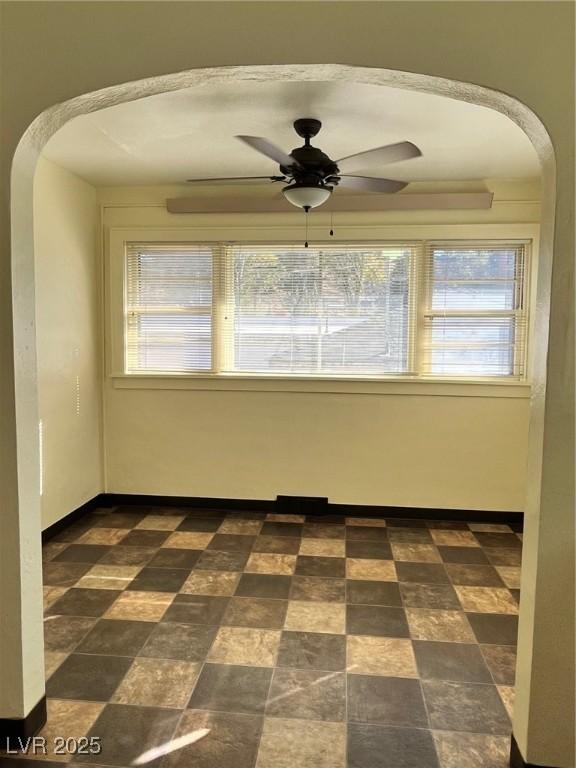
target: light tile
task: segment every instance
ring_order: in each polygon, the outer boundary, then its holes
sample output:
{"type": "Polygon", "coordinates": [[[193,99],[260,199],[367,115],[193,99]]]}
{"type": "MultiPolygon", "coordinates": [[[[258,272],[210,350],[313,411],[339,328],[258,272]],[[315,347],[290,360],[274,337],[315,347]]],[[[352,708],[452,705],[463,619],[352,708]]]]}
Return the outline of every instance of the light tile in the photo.
{"type": "Polygon", "coordinates": [[[268,522],[305,523],[305,515],[291,514],[280,514],[270,513],[266,515],[266,521],[268,522]]]}
{"type": "Polygon", "coordinates": [[[344,723],[296,720],[280,718],[265,718],[256,767],[257,768],[302,768],[310,766],[317,768],[346,768],[346,727],[344,723]]]}
{"type": "Polygon", "coordinates": [[[68,587],[48,586],[43,586],[43,601],[45,610],[49,608],[61,597],[68,591],[68,587]]]}
{"type": "Polygon", "coordinates": [[[496,569],[502,580],[506,586],[511,589],[520,589],[521,585],[521,568],[512,566],[496,566],[496,569]]]}
{"type": "Polygon", "coordinates": [[[63,662],[67,658],[68,654],[64,652],[45,651],[44,656],[45,678],[47,681],[63,662]]]}
{"type": "Polygon", "coordinates": [[[213,538],[214,533],[204,533],[192,532],[178,531],[171,534],[162,544],[162,548],[188,549],[199,550],[205,549],[213,538]]]}
{"type": "Polygon", "coordinates": [[[254,535],[258,535],[262,527],[262,521],[226,519],[222,523],[218,531],[221,534],[254,535]]]}
{"type": "Polygon", "coordinates": [[[506,686],[498,685],[497,687],[499,694],[511,720],[513,716],[514,703],[515,697],[515,688],[512,686],[506,686]]]}
{"type": "MultiPolygon", "coordinates": [[[[55,754],[54,750],[56,746],[55,739],[60,737],[77,739],[86,735],[104,708],[103,704],[90,702],[53,699],[47,699],[47,723],[38,735],[44,738],[47,754],[35,756],[46,760],[61,762],[68,762],[71,758],[71,754],[55,754]]],[[[22,765],[26,765],[25,761],[22,765]]]]}
{"type": "Polygon", "coordinates": [[[359,580],[382,581],[397,581],[397,575],[394,561],[382,560],[346,558],[346,576],[348,579],[359,580]]]}
{"type": "Polygon", "coordinates": [[[122,541],[131,531],[128,529],[117,529],[95,528],[86,532],[78,539],[77,543],[110,545],[111,546],[115,545],[122,541]]]}
{"type": "Polygon", "coordinates": [[[119,704],[175,708],[184,708],[189,700],[192,690],[200,672],[201,664],[183,661],[154,658],[136,658],[114,695],[112,701],[119,704]]]}
{"type": "Polygon", "coordinates": [[[480,545],[474,535],[470,531],[452,530],[446,530],[432,529],[430,532],[435,544],[439,546],[477,547],[480,545]]]}
{"type": "Polygon", "coordinates": [[[147,515],[144,519],[137,524],[134,528],[148,530],[155,530],[174,531],[186,517],[183,515],[147,515]]]}
{"type": "Polygon", "coordinates": [[[412,639],[452,642],[463,642],[474,643],[476,640],[465,614],[459,611],[417,609],[407,608],[406,613],[412,639]]]}
{"type": "Polygon", "coordinates": [[[221,571],[193,571],[179,591],[184,594],[229,595],[233,595],[240,579],[240,573],[221,571]]]}
{"type": "Polygon", "coordinates": [[[393,555],[395,560],[413,562],[442,562],[441,558],[436,546],[429,544],[401,542],[392,542],[391,544],[393,555]]]}
{"type": "Polygon", "coordinates": [[[244,569],[248,573],[254,573],[284,575],[293,575],[297,559],[295,555],[264,553],[252,553],[244,569]]]}
{"type": "Polygon", "coordinates": [[[140,566],[95,565],[78,581],[76,586],[79,588],[100,589],[123,590],[129,585],[141,570],[140,566]]]}
{"type": "Polygon", "coordinates": [[[434,740],[441,768],[507,768],[509,764],[510,740],[507,736],[485,734],[463,733],[444,731],[433,731],[434,740]]]}
{"type": "Polygon", "coordinates": [[[345,608],[344,604],[334,603],[303,601],[289,601],[285,624],[285,629],[290,630],[339,634],[345,633],[345,608]]]}
{"type": "Polygon", "coordinates": [[[356,518],[352,517],[350,518],[346,518],[346,526],[357,526],[380,527],[386,527],[386,521],[381,519],[371,518],[356,518]]]}
{"type": "Polygon", "coordinates": [[[303,538],[300,544],[299,554],[309,556],[345,557],[345,540],[325,539],[303,538]]]}
{"type": "Polygon", "coordinates": [[[103,618],[110,619],[133,620],[156,622],[161,620],[174,598],[174,594],[166,593],[132,591],[128,590],[122,593],[106,612],[103,618]]]}
{"type": "Polygon", "coordinates": [[[218,663],[274,667],[282,632],[274,630],[230,627],[223,627],[219,629],[208,656],[209,661],[218,663]]]}
{"type": "Polygon", "coordinates": [[[395,677],[402,677],[417,678],[418,674],[415,657],[411,640],[370,636],[348,635],[347,640],[347,671],[351,674],[371,674],[395,677]]]}
{"type": "Polygon", "coordinates": [[[508,589],[487,587],[474,587],[454,586],[463,609],[468,612],[497,614],[499,613],[508,614],[519,614],[518,606],[508,589]]]}
{"type": "Polygon", "coordinates": [[[512,533],[512,530],[509,525],[504,524],[484,523],[470,523],[469,527],[471,531],[479,532],[502,533],[512,533]]]}

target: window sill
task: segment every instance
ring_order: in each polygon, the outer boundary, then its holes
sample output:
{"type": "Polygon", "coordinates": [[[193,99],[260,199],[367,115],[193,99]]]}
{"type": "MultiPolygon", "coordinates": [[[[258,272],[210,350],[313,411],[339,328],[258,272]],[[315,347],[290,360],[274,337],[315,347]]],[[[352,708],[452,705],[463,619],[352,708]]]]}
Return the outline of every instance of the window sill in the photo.
{"type": "Polygon", "coordinates": [[[302,376],[295,377],[281,376],[222,374],[168,375],[128,374],[114,374],[109,377],[115,389],[193,390],[202,391],[288,392],[297,393],[426,396],[471,397],[500,397],[518,399],[528,399],[531,395],[530,383],[517,381],[505,381],[494,379],[479,381],[452,379],[446,380],[400,377],[345,377],[341,378],[302,376]]]}

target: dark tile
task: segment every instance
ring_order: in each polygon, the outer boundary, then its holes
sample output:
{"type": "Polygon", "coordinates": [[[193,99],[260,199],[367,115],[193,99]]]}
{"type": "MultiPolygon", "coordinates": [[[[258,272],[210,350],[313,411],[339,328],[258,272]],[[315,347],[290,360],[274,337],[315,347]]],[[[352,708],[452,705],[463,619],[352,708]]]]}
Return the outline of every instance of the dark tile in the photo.
{"type": "Polygon", "coordinates": [[[83,522],[79,522],[66,527],[50,539],[51,541],[58,542],[75,542],[77,539],[92,528],[91,523],[83,522]]]}
{"type": "Polygon", "coordinates": [[[344,539],[346,530],[344,525],[339,525],[323,523],[306,523],[303,528],[302,536],[306,538],[319,538],[340,539],[344,539]]]}
{"type": "Polygon", "coordinates": [[[388,542],[388,533],[386,527],[370,526],[346,526],[346,539],[349,541],[354,541],[359,540],[377,542],[388,542]]]}
{"type": "Polygon", "coordinates": [[[357,580],[346,580],[347,602],[353,604],[395,606],[401,606],[401,600],[400,591],[398,583],[392,582],[369,581],[357,580]]]}
{"type": "Polygon", "coordinates": [[[412,562],[396,561],[396,568],[399,581],[424,584],[449,584],[450,582],[444,565],[432,563],[412,562]]]}
{"type": "Polygon", "coordinates": [[[447,564],[446,569],[451,582],[456,585],[471,586],[490,586],[503,587],[504,585],[498,573],[494,567],[489,565],[463,564],[447,564]]]}
{"type": "Polygon", "coordinates": [[[272,673],[272,668],[227,665],[207,663],[203,667],[189,703],[189,708],[250,714],[259,714],[264,712],[272,673]]]}
{"type": "Polygon", "coordinates": [[[46,693],[49,698],[95,701],[108,701],[120,683],[132,663],[132,659],[110,656],[91,655],[83,654],[72,654],[67,658],[50,678],[46,686],[46,693]]]}
{"type": "Polygon", "coordinates": [[[354,722],[374,722],[397,726],[428,727],[428,720],[419,680],[388,677],[358,675],[350,674],[348,678],[348,720],[354,722]]]}
{"type": "Polygon", "coordinates": [[[210,518],[204,518],[189,516],[184,519],[176,529],[180,531],[193,532],[216,532],[225,516],[210,518]]]}
{"type": "Polygon", "coordinates": [[[144,567],[128,586],[127,589],[133,591],[169,592],[174,593],[178,592],[189,575],[189,570],[180,568],[164,568],[144,567]]]}
{"type": "Polygon", "coordinates": [[[228,511],[224,509],[214,508],[196,508],[192,511],[189,507],[185,507],[181,511],[192,519],[217,519],[221,521],[225,519],[228,513],[228,511]]]}
{"type": "Polygon", "coordinates": [[[46,586],[54,586],[71,587],[91,569],[93,563],[87,562],[59,562],[51,561],[43,565],[43,584],[46,586]]]}
{"type": "Polygon", "coordinates": [[[103,514],[93,515],[92,528],[101,528],[132,529],[143,519],[145,515],[134,511],[116,511],[103,514]]]}
{"type": "Polygon", "coordinates": [[[338,579],[322,578],[303,576],[293,576],[290,597],[293,600],[329,602],[345,602],[345,579],[338,579]]]}
{"type": "Polygon", "coordinates": [[[94,625],[96,619],[71,616],[52,616],[44,621],[44,644],[47,651],[66,653],[70,653],[87,634],[94,625]]]}
{"type": "Polygon", "coordinates": [[[408,518],[386,518],[386,524],[388,528],[427,528],[427,522],[424,520],[408,518]]]}
{"type": "Polygon", "coordinates": [[[522,549],[490,548],[486,547],[484,551],[490,563],[495,566],[508,566],[517,567],[521,566],[522,554],[522,549]]]}
{"type": "Polygon", "coordinates": [[[522,543],[514,533],[499,533],[479,532],[475,531],[474,535],[482,547],[490,548],[521,549],[522,543]]]}
{"type": "Polygon", "coordinates": [[[150,635],[155,626],[152,622],[100,619],[76,649],[77,653],[97,654],[115,656],[126,656],[131,657],[136,656],[150,635]]]}
{"type": "Polygon", "coordinates": [[[310,514],[306,515],[306,523],[334,524],[335,525],[344,525],[346,517],[344,514],[310,514]]]}
{"type": "Polygon", "coordinates": [[[119,590],[110,590],[75,588],[70,589],[48,609],[47,615],[68,615],[92,617],[99,617],[105,612],[121,593],[119,590]]]}
{"type": "Polygon", "coordinates": [[[163,621],[155,626],[153,631],[139,655],[144,657],[153,658],[175,659],[194,662],[200,662],[204,660],[216,635],[217,628],[209,626],[167,622],[163,621]]]}
{"type": "Polygon", "coordinates": [[[217,768],[254,768],[262,725],[262,718],[258,716],[223,713],[215,713],[199,710],[189,710],[183,714],[179,727],[175,734],[175,738],[186,736],[197,731],[205,731],[206,735],[199,740],[172,752],[163,763],[163,768],[217,768]]]}
{"type": "Polygon", "coordinates": [[[160,548],[148,564],[150,568],[163,568],[192,569],[196,564],[202,552],[201,550],[182,549],[160,548]]]}
{"type": "Polygon", "coordinates": [[[288,601],[275,599],[250,597],[232,597],[229,602],[225,615],[221,621],[222,625],[272,629],[279,629],[283,627],[287,609],[288,601]]]}
{"type": "Polygon", "coordinates": [[[268,514],[265,512],[253,510],[235,510],[233,511],[228,511],[226,515],[226,519],[247,520],[264,520],[268,514]]]}
{"type": "Polygon", "coordinates": [[[346,683],[344,673],[327,674],[323,671],[309,670],[281,669],[277,668],[274,672],[266,712],[268,716],[301,719],[343,721],[346,715],[346,683]]]}
{"type": "Polygon", "coordinates": [[[147,547],[160,547],[163,543],[173,532],[169,531],[141,530],[131,530],[118,544],[124,546],[147,547]]]}
{"type": "MultiPolygon", "coordinates": [[[[128,766],[133,765],[135,760],[154,748],[162,746],[169,742],[180,716],[180,710],[115,704],[109,704],[104,709],[94,724],[88,735],[101,738],[102,751],[98,754],[78,756],[74,759],[82,763],[95,763],[101,765],[128,766]]],[[[160,764],[160,757],[146,762],[146,767],[155,768],[160,764]]]]}
{"type": "Polygon", "coordinates": [[[75,544],[71,544],[62,552],[54,558],[53,562],[61,562],[94,563],[98,562],[111,548],[103,545],[75,544]]]}
{"type": "Polygon", "coordinates": [[[217,533],[212,539],[207,548],[209,550],[213,550],[233,552],[250,552],[256,540],[257,536],[244,535],[222,534],[217,533]]]}
{"type": "MultiPolygon", "coordinates": [[[[291,554],[297,554],[300,548],[301,538],[294,538],[278,536],[256,536],[252,551],[258,553],[291,554]]],[[[253,538],[244,536],[240,538],[253,538]]]]}
{"type": "Polygon", "coordinates": [[[405,613],[403,608],[383,606],[348,604],[346,608],[346,630],[348,634],[363,635],[373,635],[387,637],[405,638],[409,637],[409,631],[405,613]]]}
{"type": "Polygon", "coordinates": [[[344,670],[346,666],[346,638],[342,635],[324,633],[284,631],[282,634],[276,666],[281,667],[335,671],[344,670]]]}
{"type": "Polygon", "coordinates": [[[389,543],[380,541],[346,540],[346,556],[356,558],[379,559],[393,559],[391,548],[389,543]]]}
{"type": "Polygon", "coordinates": [[[155,554],[157,550],[155,547],[137,547],[133,546],[127,547],[112,546],[107,554],[102,559],[99,564],[118,565],[126,565],[143,566],[147,564],[155,554]]]}
{"type": "Polygon", "coordinates": [[[422,608],[452,610],[461,610],[461,606],[454,588],[450,585],[402,583],[400,589],[404,606],[412,608],[422,608]]]}
{"type": "Polygon", "coordinates": [[[442,559],[445,563],[484,564],[488,564],[488,559],[482,548],[478,547],[439,546],[438,550],[442,559]]]}
{"type": "MultiPolygon", "coordinates": [[[[197,570],[203,570],[242,571],[247,563],[249,556],[249,552],[220,551],[212,550],[204,550],[198,560],[196,567],[197,570]]],[[[238,536],[235,538],[243,538],[243,536],[238,536]]]]}
{"type": "Polygon", "coordinates": [[[487,644],[508,645],[516,645],[517,641],[518,627],[518,616],[507,614],[467,613],[466,615],[476,637],[479,643],[487,644]]]}
{"type": "Polygon", "coordinates": [[[348,768],[439,768],[434,742],[430,731],[426,730],[351,723],[348,729],[348,768]]]}
{"type": "Polygon", "coordinates": [[[303,524],[299,523],[264,522],[260,534],[266,536],[295,537],[302,537],[303,524]]]}
{"type": "Polygon", "coordinates": [[[238,596],[263,597],[282,599],[287,599],[290,593],[291,581],[291,576],[260,574],[249,574],[242,574],[235,594],[238,596]]]}
{"type": "Polygon", "coordinates": [[[515,600],[516,600],[517,604],[520,604],[520,589],[511,589],[509,590],[515,600]]]}
{"type": "Polygon", "coordinates": [[[516,648],[513,646],[495,645],[485,645],[480,648],[492,675],[494,682],[498,685],[502,685],[513,686],[515,682],[516,658],[516,648]]]}
{"type": "Polygon", "coordinates": [[[295,575],[338,578],[344,578],[346,573],[345,562],[345,558],[312,556],[298,556],[295,571],[295,575]]]}
{"type": "Polygon", "coordinates": [[[414,640],[413,645],[421,679],[428,679],[483,683],[492,683],[490,674],[477,645],[461,643],[444,642],[420,641],[414,640]]]}
{"type": "Polygon", "coordinates": [[[422,686],[432,728],[440,730],[509,735],[510,731],[510,721],[495,685],[432,681],[423,681],[422,686]]]}
{"type": "Polygon", "coordinates": [[[216,626],[220,624],[229,601],[229,597],[197,595],[178,594],[164,615],[162,620],[175,623],[216,626]]]}

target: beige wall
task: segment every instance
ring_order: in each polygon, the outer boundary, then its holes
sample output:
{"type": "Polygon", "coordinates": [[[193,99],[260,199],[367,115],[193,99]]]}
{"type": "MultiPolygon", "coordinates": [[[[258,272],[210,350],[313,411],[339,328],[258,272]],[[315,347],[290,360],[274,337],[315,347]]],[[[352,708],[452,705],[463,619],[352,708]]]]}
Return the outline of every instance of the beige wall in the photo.
{"type": "Polygon", "coordinates": [[[36,173],[34,191],[34,233],[35,237],[39,412],[42,428],[42,525],[47,527],[102,491],[101,394],[100,360],[101,320],[99,308],[100,278],[98,251],[99,210],[96,200],[96,191],[86,182],[47,160],[41,159],[36,173]]]}
{"type": "MultiPolygon", "coordinates": [[[[226,498],[273,499],[277,494],[327,496],[334,503],[506,511],[523,510],[528,435],[530,386],[466,385],[396,382],[384,384],[218,381],[188,382],[164,378],[135,382],[108,374],[105,389],[105,432],[107,491],[226,498]]],[[[109,374],[122,371],[122,268],[124,239],[179,237],[184,240],[299,240],[302,224],[300,214],[171,215],[165,212],[165,197],[184,193],[180,188],[111,188],[99,190],[104,226],[108,324],[107,365],[109,374]],[[112,340],[120,355],[111,353],[112,340]]],[[[374,214],[337,214],[336,235],[340,240],[445,238],[534,238],[533,264],[536,268],[540,193],[538,182],[488,182],[496,198],[490,211],[391,211],[374,214]]],[[[311,237],[326,238],[327,217],[318,211],[312,217],[311,237]]]]}

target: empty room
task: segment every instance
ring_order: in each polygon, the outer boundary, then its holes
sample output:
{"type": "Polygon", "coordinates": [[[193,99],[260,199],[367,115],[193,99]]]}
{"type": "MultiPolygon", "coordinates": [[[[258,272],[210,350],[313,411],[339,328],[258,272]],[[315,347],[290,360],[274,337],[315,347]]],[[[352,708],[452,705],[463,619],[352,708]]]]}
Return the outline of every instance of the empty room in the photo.
{"type": "Polygon", "coordinates": [[[574,8],[570,2],[394,2],[2,2],[5,151],[3,364],[6,386],[0,551],[0,765],[176,768],[574,768],[573,283],[573,88],[574,8]]]}

